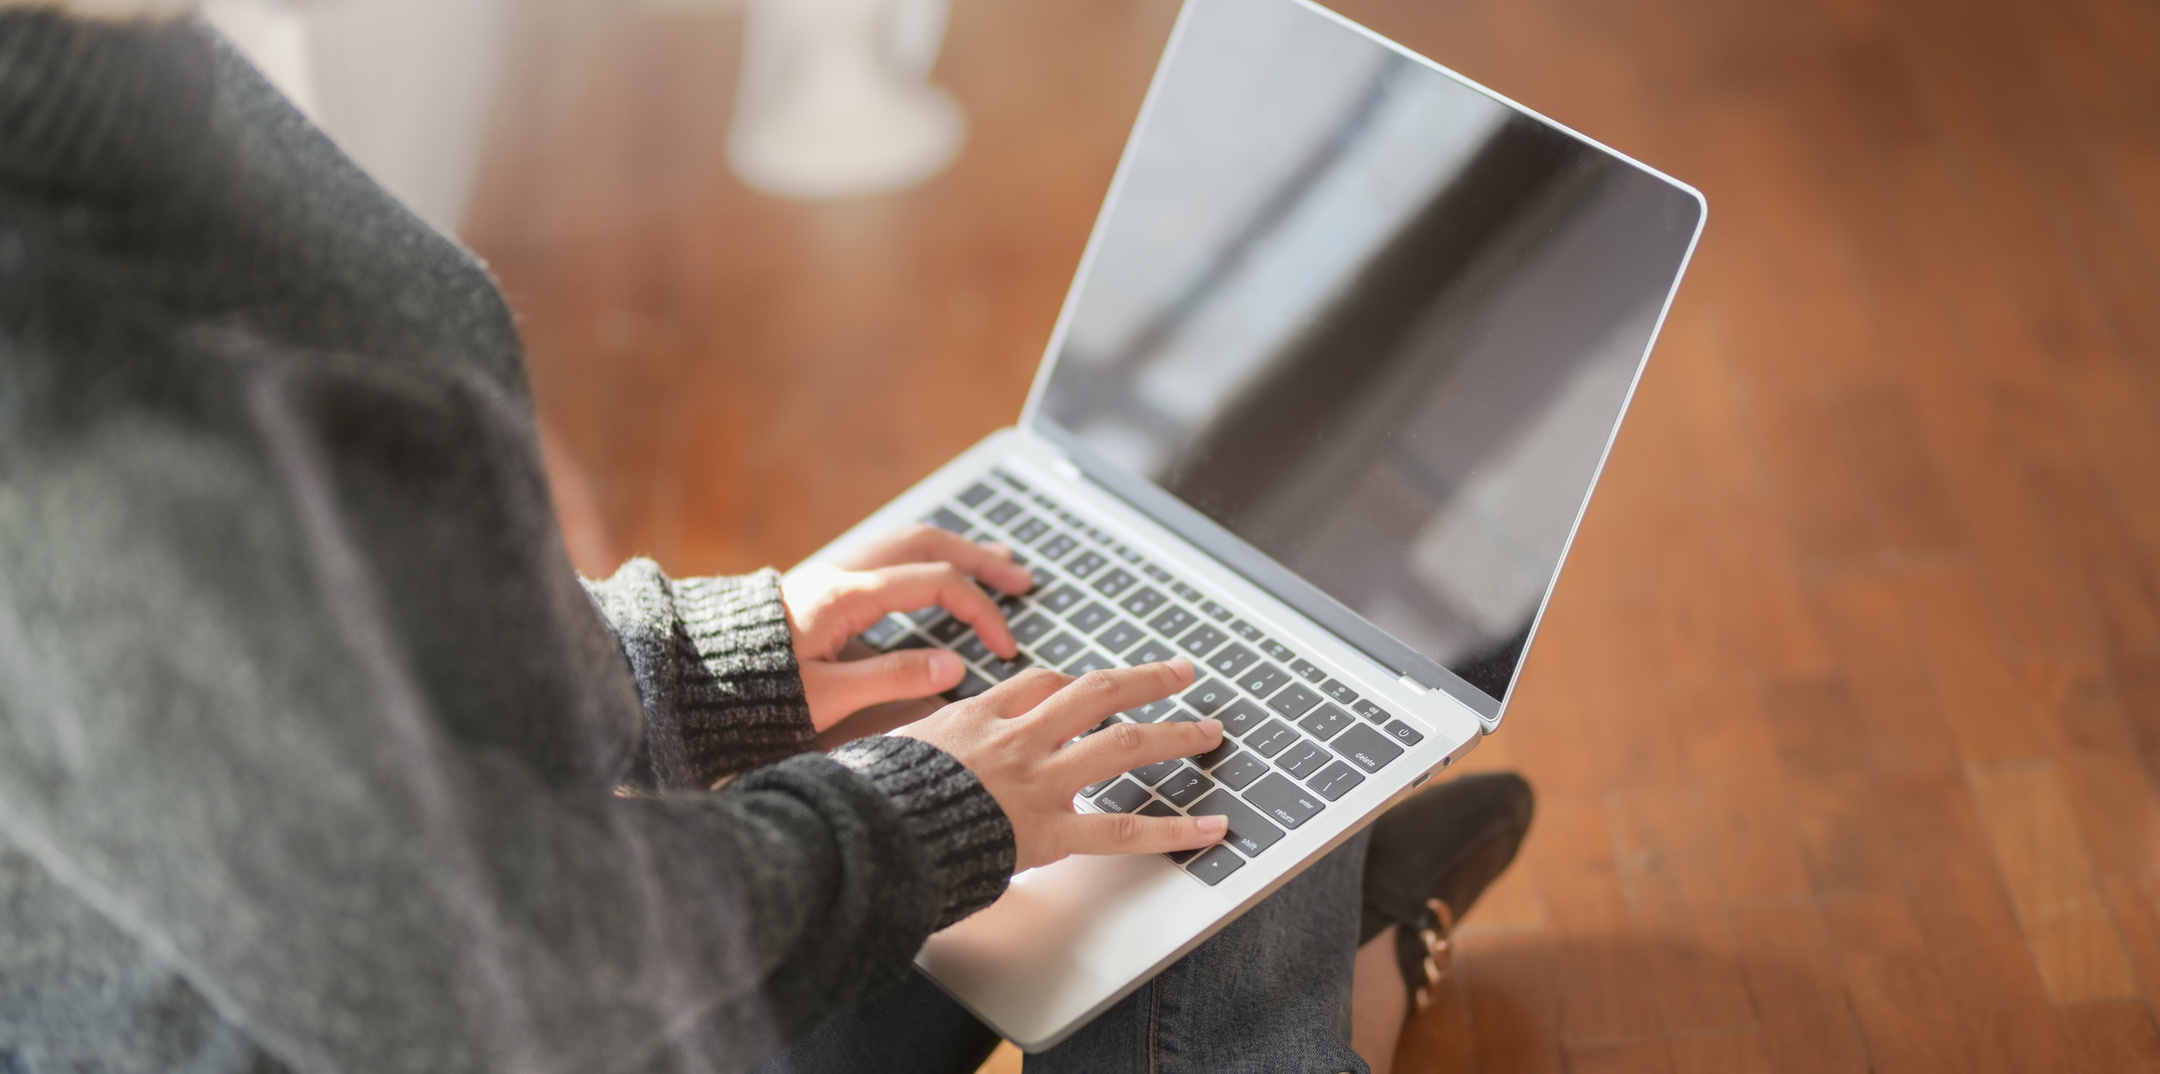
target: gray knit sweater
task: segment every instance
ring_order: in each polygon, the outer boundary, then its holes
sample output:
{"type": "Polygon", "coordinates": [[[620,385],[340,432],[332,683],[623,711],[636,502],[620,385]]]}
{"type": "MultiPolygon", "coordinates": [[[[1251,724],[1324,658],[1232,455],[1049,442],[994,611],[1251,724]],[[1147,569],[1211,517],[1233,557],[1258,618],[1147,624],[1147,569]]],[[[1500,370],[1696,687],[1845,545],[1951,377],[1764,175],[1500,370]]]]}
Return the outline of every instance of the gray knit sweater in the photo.
{"type": "Polygon", "coordinates": [[[912,739],[881,739],[817,755],[773,575],[671,582],[644,561],[588,589],[572,574],[554,527],[512,320],[481,265],[403,211],[197,23],[108,27],[20,11],[0,15],[0,1071],[724,1071],[741,1069],[900,973],[927,933],[993,899],[1013,865],[1011,834],[993,800],[957,761],[912,739]]]}

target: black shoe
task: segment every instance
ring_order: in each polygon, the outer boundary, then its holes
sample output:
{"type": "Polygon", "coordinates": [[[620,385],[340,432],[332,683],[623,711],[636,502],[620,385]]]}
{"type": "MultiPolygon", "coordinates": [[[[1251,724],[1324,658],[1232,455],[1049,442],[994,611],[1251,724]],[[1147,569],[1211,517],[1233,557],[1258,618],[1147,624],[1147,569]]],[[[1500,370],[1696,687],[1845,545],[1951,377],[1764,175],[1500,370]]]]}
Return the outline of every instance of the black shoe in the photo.
{"type": "Polygon", "coordinates": [[[1364,871],[1360,946],[1391,926],[1397,926],[1397,956],[1406,986],[1419,1010],[1424,1008],[1448,968],[1452,927],[1514,858],[1534,813],[1534,796],[1528,783],[1514,773],[1485,773],[1464,776],[1435,786],[1396,806],[1374,822],[1364,871]]]}

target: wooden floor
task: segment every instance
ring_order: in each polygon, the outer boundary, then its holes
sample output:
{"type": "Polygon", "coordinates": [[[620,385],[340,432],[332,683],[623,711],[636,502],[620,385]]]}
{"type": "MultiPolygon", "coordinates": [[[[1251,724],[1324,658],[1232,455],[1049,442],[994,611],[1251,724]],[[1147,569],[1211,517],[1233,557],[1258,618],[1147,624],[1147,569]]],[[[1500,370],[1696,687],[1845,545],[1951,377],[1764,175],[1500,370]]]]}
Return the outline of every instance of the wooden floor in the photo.
{"type": "MultiPolygon", "coordinates": [[[[2160,1069],[2160,533],[2160,19],[2151,0],[1343,0],[1349,15],[1706,191],[1710,227],[1568,567],[1505,731],[1472,754],[1470,768],[1520,768],[1539,788],[1542,812],[1520,864],[1470,917],[1454,984],[1406,1035],[1400,1071],[2127,1071],[2160,1069]]],[[[684,573],[790,563],[973,440],[1014,418],[1171,17],[1171,0],[957,0],[939,77],[968,108],[973,136],[957,167],[918,191],[857,204],[808,207],[759,198],[733,180],[721,155],[740,27],[734,17],[560,1],[527,23],[468,232],[524,315],[540,406],[559,443],[569,517],[586,570],[641,551],[684,573]]]]}

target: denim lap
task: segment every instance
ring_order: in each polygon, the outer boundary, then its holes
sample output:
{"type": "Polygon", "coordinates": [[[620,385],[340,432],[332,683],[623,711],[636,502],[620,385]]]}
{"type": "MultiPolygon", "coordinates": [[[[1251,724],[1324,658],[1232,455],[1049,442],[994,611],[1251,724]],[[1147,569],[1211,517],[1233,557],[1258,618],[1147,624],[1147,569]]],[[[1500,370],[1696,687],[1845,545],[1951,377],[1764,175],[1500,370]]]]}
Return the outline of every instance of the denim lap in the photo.
{"type": "MultiPolygon", "coordinates": [[[[1350,1047],[1351,987],[1359,916],[1361,875],[1367,839],[1361,832],[1055,1048],[1025,1060],[1028,1074],[1335,1074],[1369,1069],[1350,1047]]],[[[892,989],[839,1014],[758,1070],[763,1074],[834,1074],[875,1071],[903,1074],[972,1074],[995,1047],[999,1038],[924,977],[912,973],[892,989]]]]}

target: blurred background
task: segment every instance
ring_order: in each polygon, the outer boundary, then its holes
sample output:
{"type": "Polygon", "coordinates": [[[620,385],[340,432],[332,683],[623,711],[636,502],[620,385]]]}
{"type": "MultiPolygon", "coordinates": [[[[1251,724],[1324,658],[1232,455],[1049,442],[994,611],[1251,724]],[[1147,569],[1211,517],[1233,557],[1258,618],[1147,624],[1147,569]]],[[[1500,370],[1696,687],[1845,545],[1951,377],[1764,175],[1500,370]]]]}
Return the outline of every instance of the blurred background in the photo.
{"type": "MultiPolygon", "coordinates": [[[[1793,0],[1340,0],[1343,14],[1704,190],[1711,221],[1532,654],[1506,729],[1471,754],[1468,768],[1519,767],[1539,788],[1542,810],[1521,862],[1468,919],[1452,983],[1406,1034],[1399,1071],[2127,1071],[2160,1069],[2160,798],[2160,65],[2160,10],[2146,0],[1793,0]]],[[[365,165],[491,263],[521,317],[563,517],[580,569],[601,575],[632,553],[688,575],[792,563],[972,442],[1015,419],[1171,21],[1175,0],[894,0],[873,25],[854,0],[333,0],[220,0],[213,11],[365,165]],[[838,59],[825,95],[789,94],[777,72],[822,49],[838,59]]]]}

